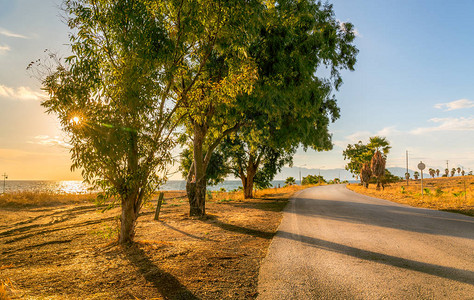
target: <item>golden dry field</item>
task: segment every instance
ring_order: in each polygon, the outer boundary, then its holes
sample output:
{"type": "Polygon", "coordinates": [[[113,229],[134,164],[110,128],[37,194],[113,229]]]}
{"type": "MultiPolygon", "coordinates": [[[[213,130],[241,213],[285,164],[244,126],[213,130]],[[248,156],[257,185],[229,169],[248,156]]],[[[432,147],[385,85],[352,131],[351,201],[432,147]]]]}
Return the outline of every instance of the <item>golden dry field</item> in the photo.
{"type": "Polygon", "coordinates": [[[119,207],[103,212],[103,208],[90,203],[95,195],[72,195],[52,196],[44,193],[5,195],[0,199],[0,299],[213,299],[254,299],[257,295],[257,280],[260,263],[281,221],[282,211],[293,192],[310,186],[292,186],[283,188],[257,191],[252,199],[243,199],[243,192],[214,192],[209,195],[206,205],[207,215],[203,218],[189,217],[189,207],[184,191],[166,192],[158,221],[154,220],[156,197],[142,209],[137,225],[135,243],[127,246],[117,245],[119,207]]]}
{"type": "Polygon", "coordinates": [[[358,193],[413,206],[465,214],[467,215],[474,216],[474,176],[457,176],[453,177],[446,177],[423,179],[423,196],[421,192],[421,180],[410,180],[408,186],[406,181],[391,184],[386,186],[384,190],[376,190],[376,184],[371,184],[367,189],[358,184],[348,184],[348,188],[358,193]]]}

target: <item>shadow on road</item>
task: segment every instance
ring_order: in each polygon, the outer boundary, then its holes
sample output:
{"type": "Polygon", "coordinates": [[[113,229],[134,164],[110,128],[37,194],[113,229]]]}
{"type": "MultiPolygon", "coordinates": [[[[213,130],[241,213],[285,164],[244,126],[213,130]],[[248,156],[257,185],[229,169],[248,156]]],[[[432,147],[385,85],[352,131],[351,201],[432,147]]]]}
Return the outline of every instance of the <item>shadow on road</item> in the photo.
{"type": "Polygon", "coordinates": [[[348,255],[357,258],[410,270],[421,272],[428,274],[469,284],[474,285],[474,272],[455,268],[446,267],[438,265],[420,262],[389,255],[379,253],[348,246],[341,244],[306,236],[294,234],[282,231],[279,231],[277,235],[283,238],[295,240],[320,249],[348,255]]]}
{"type": "MultiPolygon", "coordinates": [[[[440,235],[474,239],[474,218],[458,214],[454,214],[438,211],[398,205],[390,203],[386,205],[378,204],[365,203],[354,201],[347,201],[324,199],[298,198],[295,205],[299,215],[310,216],[347,222],[370,225],[427,234],[440,235]],[[306,207],[303,209],[297,209],[302,206],[306,207]],[[312,202],[309,206],[307,202],[312,202]]],[[[350,194],[347,199],[351,199],[350,194]]]]}

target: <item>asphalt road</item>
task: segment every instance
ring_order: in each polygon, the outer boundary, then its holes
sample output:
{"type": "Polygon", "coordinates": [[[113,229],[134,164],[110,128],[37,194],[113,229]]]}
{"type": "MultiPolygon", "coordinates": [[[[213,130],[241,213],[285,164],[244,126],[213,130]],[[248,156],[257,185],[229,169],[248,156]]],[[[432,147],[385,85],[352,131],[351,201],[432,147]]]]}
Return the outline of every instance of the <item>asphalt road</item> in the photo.
{"type": "Polygon", "coordinates": [[[285,209],[283,219],[278,231],[261,266],[258,285],[259,299],[474,299],[474,218],[462,215],[406,206],[384,200],[363,196],[346,189],[344,185],[331,185],[304,190],[296,194],[285,209]]]}

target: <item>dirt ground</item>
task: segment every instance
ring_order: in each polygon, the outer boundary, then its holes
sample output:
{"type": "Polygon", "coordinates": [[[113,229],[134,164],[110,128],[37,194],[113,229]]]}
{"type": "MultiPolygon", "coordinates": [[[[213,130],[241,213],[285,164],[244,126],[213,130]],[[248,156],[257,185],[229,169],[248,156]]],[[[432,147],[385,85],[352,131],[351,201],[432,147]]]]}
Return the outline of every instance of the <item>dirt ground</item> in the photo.
{"type": "Polygon", "coordinates": [[[241,200],[237,197],[219,197],[207,201],[207,217],[203,219],[189,218],[187,200],[183,193],[168,193],[158,221],[153,220],[156,200],[143,209],[138,220],[136,243],[128,246],[119,246],[116,242],[119,208],[102,212],[100,208],[89,202],[79,204],[29,208],[19,207],[0,207],[0,299],[3,292],[13,299],[254,299],[257,295],[257,280],[260,261],[265,257],[268,246],[280,222],[283,208],[294,189],[282,189],[261,194],[257,199],[241,200]]]}

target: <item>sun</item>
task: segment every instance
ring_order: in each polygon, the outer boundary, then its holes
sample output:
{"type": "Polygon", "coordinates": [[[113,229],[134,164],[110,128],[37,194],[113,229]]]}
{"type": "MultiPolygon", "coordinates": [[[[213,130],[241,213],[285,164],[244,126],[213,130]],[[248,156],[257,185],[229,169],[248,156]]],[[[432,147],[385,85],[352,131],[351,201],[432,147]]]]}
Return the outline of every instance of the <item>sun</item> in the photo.
{"type": "Polygon", "coordinates": [[[79,124],[81,120],[80,119],[78,116],[74,116],[71,120],[71,123],[75,124],[73,125],[77,125],[79,124]]]}

